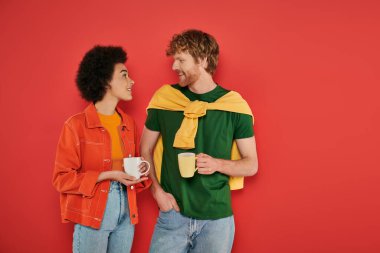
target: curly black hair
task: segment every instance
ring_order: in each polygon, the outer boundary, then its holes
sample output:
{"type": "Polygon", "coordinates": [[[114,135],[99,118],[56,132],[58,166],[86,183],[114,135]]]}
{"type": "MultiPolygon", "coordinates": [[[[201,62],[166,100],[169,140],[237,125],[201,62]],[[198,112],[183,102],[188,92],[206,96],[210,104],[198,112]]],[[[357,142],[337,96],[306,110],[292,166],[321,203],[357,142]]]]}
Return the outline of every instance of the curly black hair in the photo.
{"type": "Polygon", "coordinates": [[[113,46],[101,46],[97,45],[87,52],[79,65],[76,78],[76,83],[81,95],[81,97],[90,102],[94,103],[102,100],[106,92],[106,89],[109,85],[109,83],[112,79],[115,64],[120,63],[125,63],[127,60],[127,54],[121,47],[113,46]]]}

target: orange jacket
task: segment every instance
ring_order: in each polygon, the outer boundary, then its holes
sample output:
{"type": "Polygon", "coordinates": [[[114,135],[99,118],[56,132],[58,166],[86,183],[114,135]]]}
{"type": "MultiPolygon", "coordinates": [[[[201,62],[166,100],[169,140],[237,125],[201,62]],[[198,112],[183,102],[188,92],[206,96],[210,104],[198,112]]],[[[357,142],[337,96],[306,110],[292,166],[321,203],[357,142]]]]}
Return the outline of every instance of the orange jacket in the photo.
{"type": "MultiPolygon", "coordinates": [[[[84,111],[75,115],[68,119],[65,123],[58,143],[53,178],[53,185],[60,193],[60,201],[62,222],[68,222],[70,221],[98,229],[101,224],[107,201],[110,184],[110,180],[107,180],[97,183],[98,176],[103,171],[111,170],[112,166],[111,159],[111,142],[110,135],[100,122],[95,106],[91,103],[84,111]]],[[[117,112],[121,115],[122,122],[119,128],[119,133],[122,141],[124,156],[138,156],[139,142],[137,135],[135,123],[132,118],[123,112],[120,108],[116,108],[117,112]]],[[[138,224],[138,217],[136,199],[136,193],[150,186],[151,181],[150,180],[131,186],[127,187],[127,192],[130,214],[131,224],[138,224]]]]}

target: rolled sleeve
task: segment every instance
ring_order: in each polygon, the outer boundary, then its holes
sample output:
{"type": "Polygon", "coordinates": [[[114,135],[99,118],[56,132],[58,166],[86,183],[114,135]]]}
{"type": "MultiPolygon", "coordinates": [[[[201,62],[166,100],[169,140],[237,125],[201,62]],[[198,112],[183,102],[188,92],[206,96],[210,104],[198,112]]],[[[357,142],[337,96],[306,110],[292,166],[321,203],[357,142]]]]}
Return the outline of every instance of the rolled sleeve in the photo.
{"type": "Polygon", "coordinates": [[[138,193],[150,187],[152,183],[151,179],[148,179],[148,180],[141,182],[135,185],[136,189],[136,190],[138,193]]]}
{"type": "Polygon", "coordinates": [[[94,195],[96,188],[98,178],[101,172],[97,171],[89,171],[87,172],[86,172],[81,183],[79,187],[79,192],[80,192],[86,197],[91,197],[94,195]]]}

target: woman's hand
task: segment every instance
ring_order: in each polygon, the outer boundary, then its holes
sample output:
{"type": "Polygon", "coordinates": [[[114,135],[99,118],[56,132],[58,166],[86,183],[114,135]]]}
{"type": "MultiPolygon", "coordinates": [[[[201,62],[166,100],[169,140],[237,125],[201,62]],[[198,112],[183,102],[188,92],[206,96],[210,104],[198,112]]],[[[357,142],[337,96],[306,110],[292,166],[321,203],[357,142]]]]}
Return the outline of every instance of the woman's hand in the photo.
{"type": "Polygon", "coordinates": [[[133,185],[144,181],[148,180],[148,177],[140,177],[140,179],[136,179],[135,177],[131,176],[126,173],[122,171],[104,171],[106,172],[102,172],[99,176],[97,182],[100,182],[106,180],[110,180],[117,181],[127,186],[133,185]]]}
{"type": "MultiPolygon", "coordinates": [[[[139,166],[139,172],[145,176],[147,176],[150,168],[150,166],[148,166],[147,161],[146,162],[142,162],[139,166]]],[[[142,156],[141,159],[142,161],[146,161],[145,160],[142,156]]]]}

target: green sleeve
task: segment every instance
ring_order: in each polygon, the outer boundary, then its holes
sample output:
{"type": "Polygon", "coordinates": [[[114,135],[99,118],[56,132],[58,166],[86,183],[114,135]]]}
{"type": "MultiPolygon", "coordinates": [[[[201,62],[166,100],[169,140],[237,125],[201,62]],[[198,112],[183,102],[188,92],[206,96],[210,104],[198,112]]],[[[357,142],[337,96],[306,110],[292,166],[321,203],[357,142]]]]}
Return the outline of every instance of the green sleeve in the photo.
{"type": "Polygon", "coordinates": [[[149,109],[148,112],[147,118],[145,124],[145,125],[149,130],[156,131],[160,132],[160,128],[158,118],[158,110],[156,109],[149,109]]]}
{"type": "Polygon", "coordinates": [[[253,125],[253,120],[252,116],[245,114],[237,114],[236,117],[234,133],[234,135],[233,139],[239,139],[248,138],[254,136],[253,125]]]}

